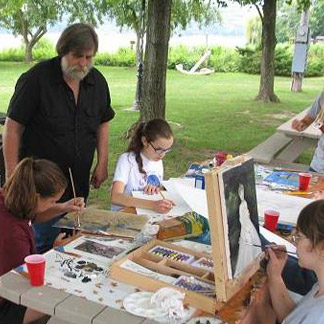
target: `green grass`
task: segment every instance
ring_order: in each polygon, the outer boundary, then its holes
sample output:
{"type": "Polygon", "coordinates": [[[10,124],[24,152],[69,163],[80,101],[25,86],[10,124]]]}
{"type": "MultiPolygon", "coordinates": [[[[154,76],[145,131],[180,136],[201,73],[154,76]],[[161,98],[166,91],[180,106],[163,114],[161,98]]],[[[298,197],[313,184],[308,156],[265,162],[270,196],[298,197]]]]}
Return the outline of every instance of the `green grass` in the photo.
{"type": "MultiPolygon", "coordinates": [[[[184,75],[169,69],[167,77],[167,120],[171,122],[174,130],[176,140],[174,150],[166,156],[164,161],[166,178],[184,173],[190,162],[202,160],[211,157],[216,150],[224,150],[234,155],[246,152],[273,134],[278,126],[311,104],[314,98],[322,90],[322,78],[308,78],[303,80],[303,92],[299,93],[290,92],[291,78],[277,77],[275,81],[275,90],[281,101],[281,104],[269,104],[265,105],[253,100],[257,93],[259,85],[259,76],[246,74],[220,73],[207,76],[194,76],[184,75]]],[[[123,152],[127,144],[122,138],[123,133],[137,120],[139,114],[124,109],[131,107],[134,99],[136,76],[136,70],[132,68],[104,67],[98,67],[107,78],[110,88],[113,106],[117,115],[111,123],[110,133],[109,178],[101,189],[91,191],[90,202],[105,208],[109,208],[110,200],[108,189],[111,184],[111,178],[117,157],[123,152]]],[[[14,89],[14,85],[21,73],[30,67],[21,63],[10,63],[0,62],[0,111],[5,112],[14,89]]],[[[308,150],[298,160],[308,164],[313,150],[308,150]]]]}

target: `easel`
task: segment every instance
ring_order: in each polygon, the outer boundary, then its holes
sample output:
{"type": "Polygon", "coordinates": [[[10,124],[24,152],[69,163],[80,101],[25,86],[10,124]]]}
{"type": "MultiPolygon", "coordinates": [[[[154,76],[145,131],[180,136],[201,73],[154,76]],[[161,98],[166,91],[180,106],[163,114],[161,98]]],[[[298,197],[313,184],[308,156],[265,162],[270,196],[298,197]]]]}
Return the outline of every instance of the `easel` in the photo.
{"type": "Polygon", "coordinates": [[[220,196],[219,180],[218,178],[220,171],[225,169],[228,167],[240,165],[251,158],[244,156],[240,156],[224,163],[222,167],[217,168],[214,170],[205,174],[207,200],[208,204],[208,209],[212,248],[212,253],[214,261],[214,271],[217,299],[221,301],[226,302],[236,294],[250,279],[260,268],[260,262],[264,256],[262,253],[254,262],[250,264],[238,278],[232,279],[228,278],[228,267],[230,267],[226,254],[225,247],[224,226],[220,196]]]}

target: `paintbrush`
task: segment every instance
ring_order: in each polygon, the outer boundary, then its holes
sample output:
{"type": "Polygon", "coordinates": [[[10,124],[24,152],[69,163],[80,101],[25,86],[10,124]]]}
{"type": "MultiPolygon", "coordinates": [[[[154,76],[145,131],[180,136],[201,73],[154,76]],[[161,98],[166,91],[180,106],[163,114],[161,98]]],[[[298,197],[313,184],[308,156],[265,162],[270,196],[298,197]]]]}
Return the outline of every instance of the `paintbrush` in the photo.
{"type": "MultiPolygon", "coordinates": [[[[68,167],[69,171],[70,179],[72,187],[74,199],[74,203],[76,206],[76,193],[74,183],[72,172],[70,167],[69,169],[68,167]]],[[[80,216],[80,211],[77,211],[75,225],[76,228],[80,228],[81,227],[80,216]]]]}
{"type": "MultiPolygon", "coordinates": [[[[275,244],[274,246],[268,245],[263,246],[256,244],[255,244],[244,242],[245,245],[247,245],[261,248],[262,250],[266,248],[272,248],[276,246],[275,244]]],[[[295,252],[284,250],[286,249],[275,248],[274,250],[276,251],[285,252],[289,254],[297,255],[297,253],[295,252]]]]}

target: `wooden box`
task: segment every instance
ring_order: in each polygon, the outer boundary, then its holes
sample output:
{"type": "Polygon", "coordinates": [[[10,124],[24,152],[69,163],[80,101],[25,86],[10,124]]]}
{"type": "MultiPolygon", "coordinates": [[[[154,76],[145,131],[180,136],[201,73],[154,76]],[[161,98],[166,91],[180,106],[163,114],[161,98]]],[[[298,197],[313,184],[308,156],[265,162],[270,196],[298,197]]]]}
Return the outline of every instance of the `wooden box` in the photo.
{"type": "MultiPolygon", "coordinates": [[[[163,287],[170,286],[186,293],[185,302],[197,308],[209,313],[214,314],[220,311],[223,306],[244,286],[260,267],[260,262],[264,256],[263,252],[258,255],[246,265],[243,268],[239,274],[231,276],[231,256],[229,250],[226,245],[230,238],[228,228],[226,209],[224,209],[224,191],[219,188],[224,185],[223,173],[233,169],[235,173],[234,182],[236,181],[236,174],[241,172],[246,178],[246,170],[254,176],[253,161],[247,157],[243,156],[234,159],[222,167],[213,170],[205,175],[206,185],[206,193],[208,205],[209,222],[211,237],[212,251],[212,255],[210,256],[175,245],[171,243],[157,240],[152,241],[112,265],[111,278],[122,281],[140,288],[154,292],[163,287]],[[211,295],[182,288],[177,286],[173,283],[160,281],[158,276],[151,275],[135,272],[130,269],[123,268],[123,265],[126,260],[130,260],[157,274],[170,276],[176,278],[183,276],[193,277],[197,280],[205,283],[214,285],[214,294],[211,295]],[[156,245],[192,255],[197,260],[203,257],[211,258],[214,265],[213,269],[209,270],[195,267],[191,264],[154,254],[150,252],[156,245]]],[[[249,184],[249,189],[255,197],[255,182],[249,184]]],[[[239,184],[244,185],[247,189],[247,184],[243,181],[239,184]]],[[[246,203],[244,198],[237,202],[246,203]]],[[[252,205],[256,204],[255,200],[252,205]]],[[[254,210],[254,214],[258,211],[254,210]]]]}
{"type": "Polygon", "coordinates": [[[186,248],[178,246],[177,245],[159,240],[153,240],[112,265],[111,273],[111,277],[115,279],[135,286],[142,289],[154,292],[163,287],[172,287],[177,289],[186,293],[185,302],[197,308],[212,314],[215,314],[216,310],[220,309],[223,303],[217,301],[215,294],[213,296],[209,296],[192,291],[187,290],[169,283],[164,282],[124,268],[121,266],[126,260],[130,260],[138,264],[159,274],[170,276],[176,278],[184,275],[187,276],[193,277],[208,284],[215,285],[213,272],[192,266],[192,265],[181,261],[177,261],[150,253],[149,251],[155,247],[160,246],[187,254],[193,255],[197,260],[203,257],[211,257],[203,253],[196,252],[186,248]]]}

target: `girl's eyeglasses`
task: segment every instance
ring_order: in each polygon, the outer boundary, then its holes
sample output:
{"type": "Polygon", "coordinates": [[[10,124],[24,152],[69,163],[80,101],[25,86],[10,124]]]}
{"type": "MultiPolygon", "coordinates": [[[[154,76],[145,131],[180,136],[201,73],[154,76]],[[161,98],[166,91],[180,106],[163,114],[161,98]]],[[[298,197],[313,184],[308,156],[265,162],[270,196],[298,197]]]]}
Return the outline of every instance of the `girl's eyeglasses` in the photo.
{"type": "Polygon", "coordinates": [[[149,143],[154,150],[157,154],[165,154],[170,152],[171,150],[172,152],[172,147],[171,147],[167,149],[158,148],[154,147],[154,146],[150,141],[149,143]]]}
{"type": "Polygon", "coordinates": [[[296,244],[302,239],[306,238],[305,236],[298,234],[293,234],[292,237],[292,241],[295,245],[296,244]]]}

